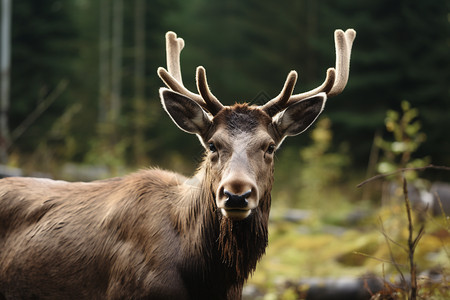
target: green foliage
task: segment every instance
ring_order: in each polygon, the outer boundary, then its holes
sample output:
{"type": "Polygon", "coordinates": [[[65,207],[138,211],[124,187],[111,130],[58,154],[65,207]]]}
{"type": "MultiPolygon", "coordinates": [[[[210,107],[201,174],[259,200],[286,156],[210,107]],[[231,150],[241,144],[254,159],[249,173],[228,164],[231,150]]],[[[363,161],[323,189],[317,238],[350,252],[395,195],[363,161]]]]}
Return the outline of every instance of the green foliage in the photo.
{"type": "Polygon", "coordinates": [[[111,133],[117,128],[108,124],[103,124],[99,130],[102,134],[99,139],[92,141],[91,151],[86,154],[85,160],[87,164],[96,166],[94,165],[106,166],[109,168],[111,176],[116,176],[121,175],[120,171],[126,164],[123,158],[126,157],[126,150],[130,144],[130,138],[123,138],[119,140],[114,140],[115,135],[111,133]]]}
{"type": "Polygon", "coordinates": [[[339,187],[338,183],[342,181],[345,176],[344,173],[345,168],[350,164],[350,159],[347,153],[347,149],[343,147],[337,152],[332,151],[332,140],[331,121],[327,118],[322,118],[317,123],[314,129],[310,130],[311,144],[303,148],[299,151],[293,151],[289,149],[281,151],[280,159],[277,163],[277,168],[275,175],[274,200],[282,202],[291,207],[306,208],[317,208],[320,212],[320,207],[324,205],[338,206],[348,200],[339,187]]]}
{"type": "MultiPolygon", "coordinates": [[[[394,280],[386,280],[385,289],[376,295],[382,300],[396,294],[395,299],[427,299],[431,298],[440,299],[440,295],[448,294],[449,290],[444,288],[449,269],[449,262],[448,251],[444,241],[436,238],[433,234],[425,234],[425,225],[428,233],[437,230],[434,226],[438,225],[438,230],[449,236],[448,223],[447,228],[428,215],[425,210],[416,207],[413,215],[413,204],[409,201],[407,178],[418,188],[423,188],[424,180],[418,178],[418,173],[412,170],[402,172],[401,183],[392,196],[391,190],[386,193],[388,200],[382,208],[379,219],[380,230],[385,240],[386,246],[383,250],[378,250],[372,257],[379,261],[388,263],[387,267],[383,269],[383,273],[396,274],[402,278],[397,286],[392,284],[394,280]],[[435,261],[431,262],[425,258],[427,253],[441,251],[442,265],[441,263],[442,282],[433,282],[426,278],[421,279],[418,274],[422,270],[436,268],[435,261]],[[406,283],[405,274],[409,274],[411,283],[406,283]],[[430,289],[430,284],[435,286],[430,289]]],[[[414,158],[414,155],[426,138],[425,134],[421,132],[421,125],[418,120],[419,112],[417,108],[412,108],[409,102],[403,101],[401,105],[402,113],[391,110],[387,112],[385,121],[386,129],[392,137],[388,140],[378,137],[374,143],[384,151],[382,157],[377,170],[381,173],[393,173],[399,169],[423,167],[429,163],[429,158],[414,158]]],[[[385,177],[386,182],[398,181],[398,177],[385,177]]]]}
{"type": "Polygon", "coordinates": [[[311,188],[316,192],[325,189],[342,179],[344,168],[348,166],[350,162],[349,156],[345,154],[344,150],[339,153],[334,153],[330,151],[332,142],[331,121],[327,118],[322,118],[317,124],[315,129],[311,133],[312,144],[310,146],[303,148],[300,152],[300,156],[303,162],[301,170],[300,181],[303,185],[302,194],[304,190],[305,195],[311,195],[311,188]]]}
{"type": "MultiPolygon", "coordinates": [[[[269,234],[269,244],[266,253],[249,283],[258,286],[269,295],[273,295],[285,280],[296,280],[304,278],[335,278],[375,276],[393,283],[398,283],[397,270],[392,261],[393,257],[403,272],[408,273],[408,256],[405,251],[409,235],[404,205],[379,209],[372,207],[373,213],[366,224],[355,228],[351,226],[343,227],[340,233],[333,232],[323,219],[313,225],[306,223],[294,223],[275,219],[270,223],[269,234]],[[395,242],[389,247],[383,234],[387,234],[395,242]],[[384,225],[380,230],[379,223],[381,217],[384,225]]],[[[426,233],[417,245],[415,257],[419,273],[425,270],[435,270],[444,276],[442,281],[433,283],[427,276],[421,276],[418,283],[420,299],[446,299],[450,292],[448,288],[448,276],[450,269],[449,250],[450,236],[448,232],[448,221],[443,218],[434,219],[428,223],[426,233]]],[[[403,290],[399,289],[385,296],[400,295],[406,295],[403,290]]],[[[290,297],[292,290],[287,290],[285,295],[290,297]]],[[[279,292],[280,297],[285,293],[279,292]]]]}
{"type": "MultiPolygon", "coordinates": [[[[382,150],[382,158],[378,165],[378,171],[381,173],[389,173],[401,168],[412,168],[423,167],[429,163],[429,158],[414,158],[413,156],[420,146],[426,139],[426,135],[421,130],[421,125],[418,119],[419,113],[418,109],[412,108],[409,102],[405,101],[401,102],[402,113],[392,110],[388,110],[386,116],[385,122],[386,130],[392,135],[392,139],[388,140],[378,137],[375,142],[378,147],[382,150]]],[[[416,172],[408,172],[409,180],[416,177],[416,172]]]]}

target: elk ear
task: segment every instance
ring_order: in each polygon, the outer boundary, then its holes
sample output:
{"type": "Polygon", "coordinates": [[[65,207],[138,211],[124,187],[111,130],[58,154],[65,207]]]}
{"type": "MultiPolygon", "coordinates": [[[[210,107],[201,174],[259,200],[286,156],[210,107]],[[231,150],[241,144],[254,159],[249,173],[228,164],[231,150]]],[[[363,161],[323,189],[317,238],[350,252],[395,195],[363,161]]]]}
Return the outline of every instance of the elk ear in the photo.
{"type": "Polygon", "coordinates": [[[305,131],[317,118],[323,110],[326,100],[326,93],[319,93],[319,94],[292,104],[286,109],[274,117],[272,124],[281,135],[283,138],[287,136],[295,136],[305,131]]]}
{"type": "Polygon", "coordinates": [[[193,100],[185,96],[165,88],[160,88],[160,94],[162,105],[173,121],[179,128],[186,132],[203,136],[203,135],[211,125],[211,121],[205,111],[193,100]]]}

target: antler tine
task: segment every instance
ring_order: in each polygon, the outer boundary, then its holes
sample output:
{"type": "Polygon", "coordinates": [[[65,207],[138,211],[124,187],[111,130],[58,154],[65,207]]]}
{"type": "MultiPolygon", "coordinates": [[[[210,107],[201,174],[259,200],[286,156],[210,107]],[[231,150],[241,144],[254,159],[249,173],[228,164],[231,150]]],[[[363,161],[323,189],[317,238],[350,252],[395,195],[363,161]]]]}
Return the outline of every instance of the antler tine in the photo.
{"type": "Polygon", "coordinates": [[[168,72],[165,68],[159,67],[157,71],[158,75],[166,85],[168,87],[174,91],[184,95],[192,99],[206,110],[212,114],[215,115],[223,106],[215,96],[210,91],[207,84],[205,71],[203,67],[197,67],[197,85],[200,94],[193,93],[186,88],[185,87],[182,81],[182,77],[180,63],[180,54],[184,46],[184,40],[181,38],[177,38],[177,35],[173,32],[169,31],[166,35],[167,69],[168,67],[168,72]]]}
{"type": "Polygon", "coordinates": [[[180,54],[184,46],[184,40],[181,38],[177,38],[176,33],[170,31],[166,33],[166,52],[168,72],[165,68],[159,67],[157,71],[159,76],[168,87],[177,92],[191,98],[197,102],[203,102],[203,99],[197,94],[191,92],[184,87],[182,80],[181,70],[180,63],[180,54]]]}
{"type": "Polygon", "coordinates": [[[167,66],[168,70],[170,74],[172,74],[175,79],[182,84],[182,79],[180,63],[180,56],[181,52],[184,47],[184,40],[181,38],[177,38],[177,36],[174,32],[170,31],[166,33],[166,44],[167,66]]]}
{"type": "Polygon", "coordinates": [[[314,89],[307,92],[299,93],[301,94],[292,95],[290,99],[289,100],[290,103],[299,101],[304,99],[315,95],[321,92],[323,92],[328,93],[332,88],[334,84],[336,76],[336,71],[334,68],[331,68],[327,69],[326,77],[323,83],[318,87],[314,89]]]}
{"type": "Polygon", "coordinates": [[[345,33],[340,29],[335,31],[334,35],[335,39],[336,59],[335,68],[329,68],[327,71],[327,76],[323,84],[317,88],[310,91],[292,96],[289,102],[293,101],[293,103],[314,95],[320,92],[325,92],[329,98],[341,93],[344,89],[348,80],[350,63],[351,47],[357,33],[352,29],[348,29],[345,33]]]}
{"type": "Polygon", "coordinates": [[[334,83],[335,77],[335,69],[330,67],[327,71],[326,79],[320,86],[310,91],[295,95],[291,95],[293,91],[297,78],[297,74],[295,71],[291,71],[288,76],[286,80],[285,84],[282,90],[279,95],[265,104],[262,109],[272,117],[276,114],[281,111],[294,102],[313,96],[321,92],[327,92],[331,90],[334,83]],[[291,86],[291,83],[293,74],[295,74],[295,80],[291,86]],[[285,92],[289,91],[287,87],[292,87],[289,93],[285,92]]]}
{"type": "Polygon", "coordinates": [[[223,107],[223,106],[220,102],[211,92],[208,86],[205,69],[201,66],[199,66],[198,68],[197,66],[196,74],[197,88],[200,94],[207,106],[209,111],[212,115],[216,115],[223,107]]]}
{"type": "Polygon", "coordinates": [[[291,96],[295,86],[298,76],[297,71],[291,71],[288,75],[282,90],[279,95],[262,106],[262,110],[266,112],[269,116],[273,117],[277,113],[282,110],[286,108],[286,105],[291,96]]]}
{"type": "Polygon", "coordinates": [[[168,87],[174,91],[184,95],[190,98],[202,106],[206,105],[200,95],[191,92],[184,87],[184,85],[180,84],[168,71],[162,67],[159,67],[157,71],[158,74],[161,79],[166,85],[168,87]]]}
{"type": "MultiPolygon", "coordinates": [[[[342,92],[345,87],[348,80],[350,59],[352,43],[357,33],[352,29],[348,29],[345,33],[341,30],[336,30],[334,34],[335,36],[336,60],[335,68],[329,68],[324,82],[318,87],[310,91],[290,96],[287,101],[281,96],[284,94],[285,87],[278,96],[264,105],[262,109],[267,112],[272,116],[284,109],[290,104],[315,95],[321,92],[325,92],[329,98],[330,97],[337,95],[342,92]]],[[[286,86],[289,79],[289,75],[285,85],[286,86]]]]}
{"type": "Polygon", "coordinates": [[[351,51],[353,42],[356,36],[356,32],[352,29],[345,30],[345,34],[342,30],[336,30],[335,33],[336,60],[336,70],[337,76],[334,84],[330,92],[327,93],[328,97],[332,97],[341,93],[345,87],[347,83],[349,74],[350,62],[351,51]]]}

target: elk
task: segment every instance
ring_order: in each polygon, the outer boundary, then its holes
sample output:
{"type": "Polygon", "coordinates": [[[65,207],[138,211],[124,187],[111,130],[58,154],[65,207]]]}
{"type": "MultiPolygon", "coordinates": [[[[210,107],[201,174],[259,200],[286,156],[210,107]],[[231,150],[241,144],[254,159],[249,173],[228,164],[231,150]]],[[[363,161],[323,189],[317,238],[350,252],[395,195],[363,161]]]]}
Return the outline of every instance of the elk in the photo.
{"type": "Polygon", "coordinates": [[[297,73],[291,70],[279,95],[262,106],[245,104],[223,105],[211,92],[207,83],[205,69],[199,66],[196,71],[198,94],[187,90],[182,83],[179,57],[185,42],[173,32],[166,33],[167,69],[159,68],[157,73],[168,88],[160,88],[160,94],[162,105],[173,121],[181,130],[197,135],[205,149],[204,159],[193,177],[188,178],[176,173],[155,168],[140,171],[123,177],[89,182],[70,182],[33,178],[6,178],[0,181],[0,299],[237,299],[241,297],[244,282],[254,270],[268,243],[268,225],[273,177],[274,153],[286,137],[302,133],[315,121],[324,108],[326,98],[340,94],[348,81],[350,54],[355,32],[351,28],[345,32],[339,30],[335,31],[336,67],[328,69],[326,79],[322,85],[308,92],[293,94],[297,73]]]}

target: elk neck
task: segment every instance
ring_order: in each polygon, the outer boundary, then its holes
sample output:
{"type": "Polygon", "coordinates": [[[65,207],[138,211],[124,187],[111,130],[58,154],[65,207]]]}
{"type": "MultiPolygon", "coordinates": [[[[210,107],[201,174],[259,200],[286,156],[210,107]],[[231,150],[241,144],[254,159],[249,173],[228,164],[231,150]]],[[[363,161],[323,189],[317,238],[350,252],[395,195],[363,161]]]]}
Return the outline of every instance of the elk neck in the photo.
{"type": "Polygon", "coordinates": [[[195,175],[181,185],[180,201],[173,212],[172,221],[181,239],[181,252],[184,257],[183,262],[186,273],[197,274],[201,273],[205,280],[218,274],[229,277],[223,279],[232,282],[239,282],[243,283],[254,270],[258,261],[265,252],[268,241],[268,220],[271,201],[270,188],[263,194],[258,207],[252,213],[249,217],[241,221],[233,221],[223,216],[217,206],[215,200],[215,194],[212,187],[211,163],[206,157],[195,175]]]}

